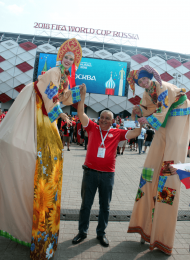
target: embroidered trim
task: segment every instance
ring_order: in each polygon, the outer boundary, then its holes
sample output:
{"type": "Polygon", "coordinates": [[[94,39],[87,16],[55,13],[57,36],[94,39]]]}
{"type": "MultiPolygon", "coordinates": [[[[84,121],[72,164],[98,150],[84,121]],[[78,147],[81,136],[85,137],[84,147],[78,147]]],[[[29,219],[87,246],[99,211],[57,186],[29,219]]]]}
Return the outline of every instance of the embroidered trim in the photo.
{"type": "Polygon", "coordinates": [[[189,115],[190,113],[190,107],[186,108],[182,108],[176,109],[171,110],[169,116],[182,116],[189,115]]]}
{"type": "Polygon", "coordinates": [[[141,236],[145,241],[150,243],[150,236],[149,236],[146,234],[144,232],[140,226],[136,226],[138,227],[129,227],[127,233],[139,233],[141,236]]]}
{"type": "Polygon", "coordinates": [[[152,182],[153,175],[154,171],[154,169],[150,168],[143,168],[142,173],[142,178],[147,181],[150,182],[152,182]]]}
{"type": "Polygon", "coordinates": [[[162,251],[166,254],[171,255],[172,251],[172,248],[169,247],[165,245],[158,241],[156,241],[152,244],[150,244],[149,248],[151,251],[156,247],[162,251]]]}
{"type": "Polygon", "coordinates": [[[72,96],[72,100],[73,104],[78,102],[81,101],[80,92],[79,86],[75,87],[71,89],[72,96]]]}
{"type": "MultiPolygon", "coordinates": [[[[171,255],[172,251],[172,248],[169,247],[165,245],[158,241],[156,241],[152,244],[150,244],[149,248],[151,251],[156,247],[165,253],[169,255],[171,255]]],[[[150,243],[150,236],[146,235],[140,226],[136,226],[138,227],[129,227],[127,233],[139,233],[141,236],[145,241],[150,243]]]]}
{"type": "Polygon", "coordinates": [[[29,247],[31,247],[31,244],[27,242],[22,241],[12,236],[12,235],[5,231],[0,230],[0,236],[1,236],[5,237],[13,241],[18,243],[19,244],[29,247]]]}
{"type": "Polygon", "coordinates": [[[147,121],[148,121],[151,126],[152,124],[152,128],[153,126],[157,131],[159,129],[162,124],[161,123],[155,116],[152,115],[147,117],[147,121]]]}
{"type": "Polygon", "coordinates": [[[48,114],[49,118],[51,122],[51,123],[55,121],[60,114],[63,113],[63,112],[59,104],[57,104],[48,114]]]}

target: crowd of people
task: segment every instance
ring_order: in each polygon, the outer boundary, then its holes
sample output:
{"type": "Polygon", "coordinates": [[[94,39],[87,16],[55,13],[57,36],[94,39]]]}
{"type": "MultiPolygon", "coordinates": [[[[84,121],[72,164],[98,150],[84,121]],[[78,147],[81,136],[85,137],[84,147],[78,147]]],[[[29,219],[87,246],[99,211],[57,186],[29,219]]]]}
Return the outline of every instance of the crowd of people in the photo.
{"type": "Polygon", "coordinates": [[[5,111],[3,112],[1,108],[0,111],[0,124],[2,122],[5,117],[7,113],[7,111],[5,111]]]}
{"type": "MultiPolygon", "coordinates": [[[[67,144],[67,151],[71,151],[70,150],[69,148],[71,143],[75,143],[78,145],[83,146],[85,150],[87,150],[88,140],[88,134],[84,127],[83,127],[79,118],[78,115],[72,116],[67,114],[71,123],[69,126],[65,121],[60,118],[59,117],[57,125],[60,133],[61,139],[63,143],[63,147],[67,144]]],[[[116,156],[119,155],[123,155],[125,149],[127,145],[130,147],[130,151],[138,151],[140,155],[142,153],[146,153],[146,149],[151,145],[154,135],[155,131],[150,125],[145,124],[141,131],[141,134],[135,138],[129,139],[124,141],[120,141],[118,144],[116,156]],[[144,144],[144,149],[142,152],[142,147],[144,144]]],[[[123,129],[124,130],[131,130],[135,129],[131,127],[124,127],[125,123],[123,122],[128,121],[129,121],[128,117],[124,118],[117,116],[113,121],[111,128],[123,129]]],[[[98,125],[99,125],[100,116],[96,119],[92,119],[92,121],[98,125]]]]}
{"type": "Polygon", "coordinates": [[[180,193],[181,183],[175,168],[171,164],[185,162],[190,136],[190,102],[185,94],[185,90],[163,81],[156,70],[147,65],[138,70],[131,71],[127,79],[131,88],[135,94],[135,83],[145,90],[140,104],[133,107],[131,118],[136,124],[135,129],[125,128],[125,121],[118,117],[114,119],[112,111],[106,110],[102,111],[97,121],[90,119],[84,112],[84,105],[86,93],[86,85],[75,86],[75,73],[80,63],[82,56],[82,49],[77,39],[69,39],[62,44],[57,54],[56,67],[39,76],[37,81],[27,85],[20,93],[5,117],[1,110],[0,139],[0,146],[3,151],[0,155],[0,213],[0,235],[26,246],[30,246],[30,257],[34,260],[45,260],[53,257],[58,245],[60,222],[64,146],[67,145],[67,151],[70,151],[70,142],[75,142],[87,149],[85,160],[82,166],[83,174],[81,189],[81,205],[79,217],[78,233],[71,242],[76,245],[87,237],[90,220],[91,209],[97,189],[99,193],[99,209],[98,224],[96,230],[97,238],[102,246],[109,247],[109,241],[105,231],[107,227],[114,183],[116,157],[118,153],[123,155],[127,142],[131,151],[138,151],[139,155],[146,152],[148,146],[150,147],[144,163],[129,225],[128,233],[140,233],[142,243],[148,242],[151,251],[156,247],[166,254],[171,255],[173,247],[180,193]],[[62,111],[60,104],[71,105],[77,103],[77,116],[72,117],[62,111]],[[71,68],[71,77],[68,69],[71,68]],[[145,146],[143,151],[143,142],[145,146]]]}

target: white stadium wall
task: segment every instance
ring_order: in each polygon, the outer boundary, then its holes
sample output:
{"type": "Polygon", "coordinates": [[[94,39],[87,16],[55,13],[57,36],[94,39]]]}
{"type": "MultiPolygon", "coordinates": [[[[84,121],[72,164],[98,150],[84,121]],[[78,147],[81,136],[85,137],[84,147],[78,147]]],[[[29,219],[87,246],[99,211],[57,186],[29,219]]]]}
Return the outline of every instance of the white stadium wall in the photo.
{"type": "MultiPolygon", "coordinates": [[[[8,40],[0,41],[0,97],[1,107],[8,108],[12,102],[18,95],[21,90],[29,83],[33,81],[34,64],[35,60],[36,52],[57,53],[58,49],[59,49],[48,43],[37,45],[29,41],[18,43],[12,39],[8,40]]],[[[164,55],[151,55],[149,50],[146,52],[139,54],[132,53],[131,51],[126,51],[127,46],[125,46],[125,51],[117,52],[113,54],[105,49],[94,51],[86,47],[82,48],[84,57],[93,57],[101,59],[106,59],[130,62],[130,70],[136,70],[147,64],[153,67],[160,73],[161,77],[164,81],[170,82],[180,87],[186,87],[188,99],[190,92],[190,57],[181,61],[180,58],[176,58],[176,53],[175,57],[164,55]]],[[[110,109],[113,113],[117,114],[125,110],[131,113],[134,104],[139,104],[141,98],[144,90],[136,85],[136,94],[133,98],[132,92],[129,88],[128,97],[111,96],[96,94],[86,94],[85,104],[88,106],[89,116],[93,117],[97,116],[99,112],[106,108],[110,109]]],[[[67,108],[63,107],[63,109],[66,113],[67,108]]]]}

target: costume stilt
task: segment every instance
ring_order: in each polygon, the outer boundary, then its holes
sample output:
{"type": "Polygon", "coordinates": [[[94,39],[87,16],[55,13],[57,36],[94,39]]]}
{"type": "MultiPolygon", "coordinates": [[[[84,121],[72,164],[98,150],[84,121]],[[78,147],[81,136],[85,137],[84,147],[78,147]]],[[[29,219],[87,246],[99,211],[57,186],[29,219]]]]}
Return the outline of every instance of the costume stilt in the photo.
{"type": "MultiPolygon", "coordinates": [[[[133,210],[128,230],[128,233],[139,233],[145,241],[150,242],[150,251],[156,247],[165,253],[170,255],[172,251],[174,240],[178,209],[181,183],[178,175],[171,175],[167,168],[169,163],[184,163],[185,161],[190,134],[190,102],[184,93],[185,89],[181,89],[171,84],[161,81],[157,72],[149,66],[145,66],[138,72],[133,71],[129,76],[129,83],[138,82],[140,72],[142,77],[149,77],[148,73],[153,75],[159,82],[152,82],[150,88],[145,90],[143,97],[139,106],[139,111],[141,116],[145,117],[151,126],[157,130],[153,140],[145,161],[133,210]]],[[[135,92],[135,85],[132,84],[132,88],[135,92]]]]}
{"type": "Polygon", "coordinates": [[[78,66],[82,57],[82,51],[80,45],[76,39],[72,39],[67,41],[60,47],[57,58],[57,67],[51,69],[44,74],[40,76],[36,82],[30,84],[23,89],[11,107],[6,117],[0,125],[0,180],[0,235],[4,236],[19,243],[31,247],[30,255],[31,259],[50,259],[54,254],[57,248],[59,231],[63,166],[63,147],[56,124],[56,120],[62,112],[59,101],[66,105],[70,105],[80,101],[80,89],[72,85],[72,89],[68,90],[69,81],[74,82],[61,63],[64,56],[67,52],[73,52],[74,56],[74,64],[78,66]]]}

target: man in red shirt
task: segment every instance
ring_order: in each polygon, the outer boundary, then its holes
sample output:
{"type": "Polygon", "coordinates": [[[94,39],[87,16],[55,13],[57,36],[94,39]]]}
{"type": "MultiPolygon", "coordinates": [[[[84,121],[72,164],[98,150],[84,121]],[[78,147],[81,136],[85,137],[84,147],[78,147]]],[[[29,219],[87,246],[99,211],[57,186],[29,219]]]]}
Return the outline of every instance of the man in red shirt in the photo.
{"type": "Polygon", "coordinates": [[[119,142],[128,139],[134,138],[140,134],[142,126],[131,131],[111,128],[113,121],[113,115],[111,111],[105,110],[100,113],[99,125],[90,120],[84,112],[84,103],[86,91],[86,87],[84,84],[80,86],[81,100],[78,104],[78,108],[77,109],[79,118],[84,128],[88,133],[88,145],[86,157],[83,167],[84,171],[81,191],[82,197],[82,201],[79,218],[79,233],[72,241],[73,245],[79,243],[86,238],[89,225],[91,207],[93,203],[97,188],[99,191],[99,203],[100,205],[98,221],[98,225],[96,230],[97,234],[97,238],[103,246],[109,246],[109,242],[105,235],[105,230],[108,223],[109,211],[114,181],[115,167],[115,156],[117,147],[119,142]]]}

